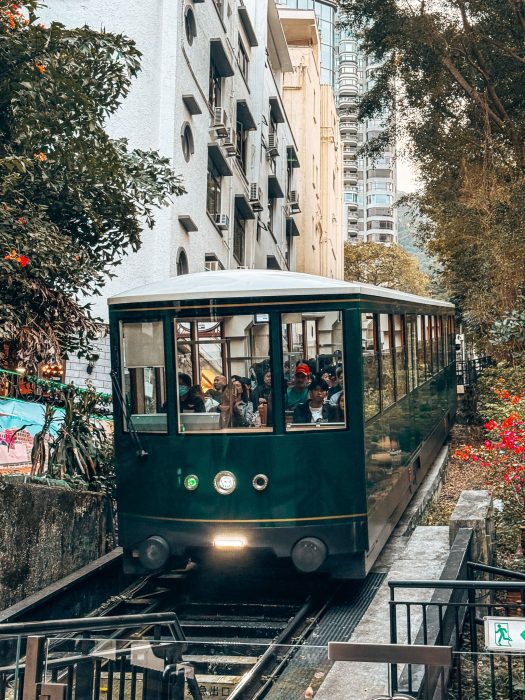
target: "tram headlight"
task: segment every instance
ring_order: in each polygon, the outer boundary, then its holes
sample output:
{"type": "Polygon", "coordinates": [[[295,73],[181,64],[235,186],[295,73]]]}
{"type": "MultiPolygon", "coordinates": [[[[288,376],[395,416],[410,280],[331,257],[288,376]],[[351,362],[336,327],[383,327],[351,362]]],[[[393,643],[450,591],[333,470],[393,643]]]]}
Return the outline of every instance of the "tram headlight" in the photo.
{"type": "Polygon", "coordinates": [[[184,482],[184,487],[189,491],[194,491],[198,488],[199,484],[199,477],[193,474],[190,474],[185,477],[184,482]]]}
{"type": "Polygon", "coordinates": [[[219,535],[214,538],[213,544],[215,548],[234,549],[241,549],[245,547],[247,543],[245,538],[243,536],[233,535],[219,535]]]}
{"type": "Polygon", "coordinates": [[[224,470],[216,474],[214,481],[214,487],[217,492],[222,495],[227,495],[231,493],[236,489],[237,485],[237,480],[235,476],[232,472],[224,470]]]}

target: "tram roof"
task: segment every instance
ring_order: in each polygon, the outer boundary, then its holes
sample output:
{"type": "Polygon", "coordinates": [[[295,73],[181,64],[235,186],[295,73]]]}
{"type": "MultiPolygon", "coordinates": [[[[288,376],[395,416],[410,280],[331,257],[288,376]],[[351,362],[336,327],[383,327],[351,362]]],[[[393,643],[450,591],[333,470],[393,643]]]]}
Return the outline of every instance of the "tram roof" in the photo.
{"type": "Polygon", "coordinates": [[[348,282],[305,273],[259,269],[237,269],[195,273],[169,278],[138,287],[118,294],[108,299],[108,304],[113,305],[206,299],[243,299],[255,297],[274,297],[334,295],[357,295],[383,298],[436,306],[454,308],[452,303],[410,294],[392,289],[355,282],[348,282]]]}

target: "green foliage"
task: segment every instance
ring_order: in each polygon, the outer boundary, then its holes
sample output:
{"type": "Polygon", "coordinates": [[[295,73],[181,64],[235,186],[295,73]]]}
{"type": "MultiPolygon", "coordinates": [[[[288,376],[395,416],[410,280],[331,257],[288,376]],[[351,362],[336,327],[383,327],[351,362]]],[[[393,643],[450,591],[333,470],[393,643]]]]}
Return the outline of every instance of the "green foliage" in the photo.
{"type": "Polygon", "coordinates": [[[154,222],[153,209],[166,205],[171,196],[183,192],[180,180],[172,171],[168,160],[155,152],[128,149],[127,141],[110,139],[104,128],[106,120],[119,108],[140,68],[140,53],[133,42],[124,36],[86,28],[68,29],[56,22],[47,27],[37,22],[38,2],[31,0],[16,6],[4,4],[0,7],[0,279],[3,295],[0,311],[0,340],[9,345],[9,360],[34,368],[39,361],[57,359],[67,353],[87,353],[99,327],[79,297],[97,294],[125,253],[139,248],[143,222],[151,228],[154,222]]]}
{"type": "MultiPolygon", "coordinates": [[[[441,266],[443,282],[460,307],[465,330],[475,338],[480,348],[489,349],[488,335],[495,321],[510,315],[525,284],[525,58],[522,50],[525,37],[525,3],[515,0],[432,0],[428,2],[385,0],[339,0],[340,8],[346,14],[345,29],[359,35],[365,50],[384,63],[374,71],[375,86],[363,97],[360,107],[360,118],[386,117],[386,138],[397,137],[397,143],[407,142],[406,152],[419,167],[424,191],[414,198],[422,217],[418,237],[441,266]]],[[[385,145],[380,143],[368,148],[372,154],[385,145]]]]}
{"type": "Polygon", "coordinates": [[[113,438],[99,413],[107,403],[107,399],[101,396],[91,387],[81,391],[71,385],[54,396],[64,406],[64,416],[56,435],[50,434],[50,427],[57,410],[51,405],[45,406],[45,418],[43,428],[35,437],[32,455],[32,475],[63,481],[75,487],[104,491],[111,495],[114,487],[114,475],[113,438]]]}
{"type": "Polygon", "coordinates": [[[428,294],[429,278],[419,268],[417,260],[398,245],[385,246],[379,243],[345,243],[344,268],[346,280],[366,283],[391,288],[410,293],[424,295],[428,294]]]}

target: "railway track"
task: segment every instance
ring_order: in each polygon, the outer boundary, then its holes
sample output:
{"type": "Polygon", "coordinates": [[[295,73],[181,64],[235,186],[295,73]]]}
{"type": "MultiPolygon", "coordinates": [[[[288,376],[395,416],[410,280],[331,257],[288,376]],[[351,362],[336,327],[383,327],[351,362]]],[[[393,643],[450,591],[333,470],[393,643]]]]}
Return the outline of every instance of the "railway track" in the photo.
{"type": "MultiPolygon", "coordinates": [[[[193,697],[226,697],[236,700],[257,700],[294,697],[281,688],[304,686],[305,691],[316,683],[314,676],[323,677],[327,669],[324,650],[318,651],[325,641],[320,629],[333,610],[358,610],[360,606],[360,584],[346,584],[339,589],[326,578],[301,577],[285,566],[280,569],[232,569],[229,574],[209,569],[199,571],[190,565],[185,570],[140,577],[90,611],[91,617],[118,616],[125,621],[115,630],[82,638],[73,630],[49,641],[47,667],[52,681],[65,683],[71,688],[70,699],[83,698],[86,692],[95,700],[153,700],[183,697],[184,687],[194,693],[193,697]],[[176,613],[179,625],[160,635],[160,627],[125,628],[126,615],[168,611],[176,613]],[[162,678],[167,663],[169,672],[162,678]],[[310,660],[305,664],[305,651],[310,660]]],[[[7,690],[13,677],[14,660],[12,656],[7,660],[0,650],[0,700],[16,697],[7,690]]],[[[46,598],[44,608],[47,616],[51,616],[50,599],[46,598]]],[[[38,617],[39,609],[32,601],[31,614],[38,617]]],[[[338,639],[337,630],[330,630],[328,639],[338,639]]],[[[348,635],[348,627],[339,624],[341,634],[348,635]]]]}

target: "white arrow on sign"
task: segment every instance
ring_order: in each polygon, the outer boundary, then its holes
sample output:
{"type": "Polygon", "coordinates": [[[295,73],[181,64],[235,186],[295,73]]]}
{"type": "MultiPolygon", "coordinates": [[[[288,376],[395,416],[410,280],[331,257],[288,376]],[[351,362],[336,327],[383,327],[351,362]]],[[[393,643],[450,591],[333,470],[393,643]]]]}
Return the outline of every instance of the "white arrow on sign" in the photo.
{"type": "Polygon", "coordinates": [[[485,646],[486,650],[506,653],[513,652],[520,652],[525,653],[525,618],[517,617],[484,617],[484,624],[485,646]]]}

